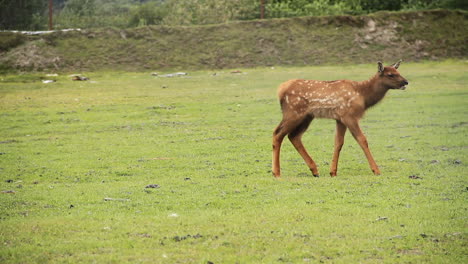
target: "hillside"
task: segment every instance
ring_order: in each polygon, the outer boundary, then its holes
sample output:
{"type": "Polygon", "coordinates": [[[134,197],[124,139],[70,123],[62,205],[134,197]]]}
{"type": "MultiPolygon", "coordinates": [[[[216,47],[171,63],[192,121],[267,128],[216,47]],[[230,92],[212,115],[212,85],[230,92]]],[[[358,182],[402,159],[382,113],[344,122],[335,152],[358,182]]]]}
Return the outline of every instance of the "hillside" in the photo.
{"type": "MultiPolygon", "coordinates": [[[[366,63],[377,60],[392,61],[402,57],[405,61],[434,60],[449,58],[466,58],[468,54],[468,12],[460,11],[433,10],[413,12],[381,12],[366,16],[303,17],[297,18],[248,21],[214,25],[185,27],[154,26],[123,30],[109,28],[103,29],[60,32],[37,36],[21,36],[8,50],[0,48],[0,69],[7,70],[14,69],[24,71],[33,70],[46,71],[65,71],[107,69],[139,71],[143,70],[208,69],[281,65],[307,65],[349,63],[366,63]]],[[[12,38],[11,34],[0,33],[0,43],[8,42],[5,38],[12,38]]]]}

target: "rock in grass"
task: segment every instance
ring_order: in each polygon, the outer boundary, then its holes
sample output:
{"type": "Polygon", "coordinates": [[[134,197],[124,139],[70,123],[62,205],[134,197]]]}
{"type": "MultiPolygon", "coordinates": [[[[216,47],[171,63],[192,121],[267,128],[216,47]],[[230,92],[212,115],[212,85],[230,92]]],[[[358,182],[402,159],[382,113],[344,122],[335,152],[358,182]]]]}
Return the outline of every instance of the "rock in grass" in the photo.
{"type": "Polygon", "coordinates": [[[161,187],[157,184],[150,184],[145,187],[146,188],[159,188],[161,187]]]}
{"type": "Polygon", "coordinates": [[[173,77],[177,77],[184,76],[188,75],[188,73],[182,72],[175,72],[177,73],[172,73],[168,74],[158,75],[157,73],[153,73],[152,76],[161,77],[169,77],[169,78],[173,77]]]}
{"type": "Polygon", "coordinates": [[[75,81],[86,81],[91,80],[87,77],[78,75],[74,75],[73,77],[72,75],[72,80],[75,81]]]}
{"type": "Polygon", "coordinates": [[[104,198],[104,201],[130,201],[130,199],[116,198],[104,198]]]}

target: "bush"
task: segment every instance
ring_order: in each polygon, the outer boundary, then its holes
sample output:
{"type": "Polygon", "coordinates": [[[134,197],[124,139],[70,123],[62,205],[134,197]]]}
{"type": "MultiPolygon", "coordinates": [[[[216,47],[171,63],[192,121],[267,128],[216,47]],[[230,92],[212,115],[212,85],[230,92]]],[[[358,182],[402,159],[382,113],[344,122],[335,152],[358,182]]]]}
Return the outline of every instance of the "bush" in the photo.
{"type": "Polygon", "coordinates": [[[259,0],[189,0],[168,0],[164,2],[166,7],[168,8],[168,15],[164,18],[163,23],[167,25],[180,25],[203,24],[208,24],[225,23],[234,20],[243,20],[259,18],[259,0]]]}
{"type": "Polygon", "coordinates": [[[406,2],[402,7],[407,10],[413,10],[430,9],[437,8],[458,9],[462,9],[467,10],[468,8],[468,1],[464,0],[406,0],[406,2]]]}
{"type": "Polygon", "coordinates": [[[6,51],[20,45],[25,41],[25,37],[22,35],[18,33],[6,32],[0,32],[0,51],[6,51]]]}
{"type": "Polygon", "coordinates": [[[141,5],[134,9],[129,22],[129,26],[132,27],[150,25],[157,25],[162,23],[163,19],[167,16],[168,12],[166,6],[158,3],[152,2],[148,2],[141,5]]]}
{"type": "Polygon", "coordinates": [[[71,15],[77,16],[79,17],[90,16],[94,15],[95,9],[96,9],[95,2],[94,0],[68,0],[65,5],[63,12],[68,13],[71,15]]]}
{"type": "MultiPolygon", "coordinates": [[[[277,0],[267,4],[266,7],[267,13],[267,17],[272,18],[290,17],[301,16],[316,16],[331,15],[346,14],[353,13],[353,9],[353,5],[347,2],[352,2],[350,1],[315,0],[297,0],[281,1],[277,0]]],[[[354,7],[358,7],[356,4],[354,7]]]]}

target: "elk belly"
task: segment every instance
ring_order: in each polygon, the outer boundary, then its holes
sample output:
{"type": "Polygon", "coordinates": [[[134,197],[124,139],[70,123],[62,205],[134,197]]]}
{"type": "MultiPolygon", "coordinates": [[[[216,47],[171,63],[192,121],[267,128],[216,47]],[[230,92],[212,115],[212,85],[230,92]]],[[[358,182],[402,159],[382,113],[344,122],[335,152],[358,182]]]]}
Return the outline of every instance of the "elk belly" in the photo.
{"type": "Polygon", "coordinates": [[[311,104],[309,110],[309,112],[313,114],[315,117],[320,118],[325,118],[334,119],[338,118],[336,111],[342,104],[343,106],[343,99],[341,98],[327,97],[325,98],[318,98],[310,99],[311,104]]]}
{"type": "Polygon", "coordinates": [[[338,116],[336,114],[334,109],[332,108],[313,108],[311,112],[315,118],[321,118],[336,119],[338,116]]]}

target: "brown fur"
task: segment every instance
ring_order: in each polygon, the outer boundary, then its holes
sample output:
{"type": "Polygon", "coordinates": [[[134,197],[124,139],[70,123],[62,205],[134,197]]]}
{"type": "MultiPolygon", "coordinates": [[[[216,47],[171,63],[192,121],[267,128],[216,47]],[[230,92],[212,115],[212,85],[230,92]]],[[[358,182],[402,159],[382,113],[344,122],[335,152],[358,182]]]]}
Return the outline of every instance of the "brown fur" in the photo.
{"type": "Polygon", "coordinates": [[[294,146],[309,167],[314,176],[318,176],[318,171],[315,163],[306,150],[301,141],[302,134],[306,131],[313,118],[326,118],[336,120],[337,126],[335,141],[335,149],[330,174],[332,176],[336,176],[339,153],[344,142],[344,134],[348,128],[363,150],[374,173],[381,174],[374,160],[368,147],[367,141],[359,126],[359,121],[364,114],[365,110],[381,101],[389,89],[404,89],[408,81],[401,76],[397,70],[401,61],[385,68],[379,61],[378,72],[367,81],[358,82],[347,80],[325,81],[295,79],[284,82],[278,87],[278,94],[283,114],[283,119],[274,131],[273,138],[273,159],[272,170],[275,177],[280,177],[280,147],[286,134],[294,146]]]}

